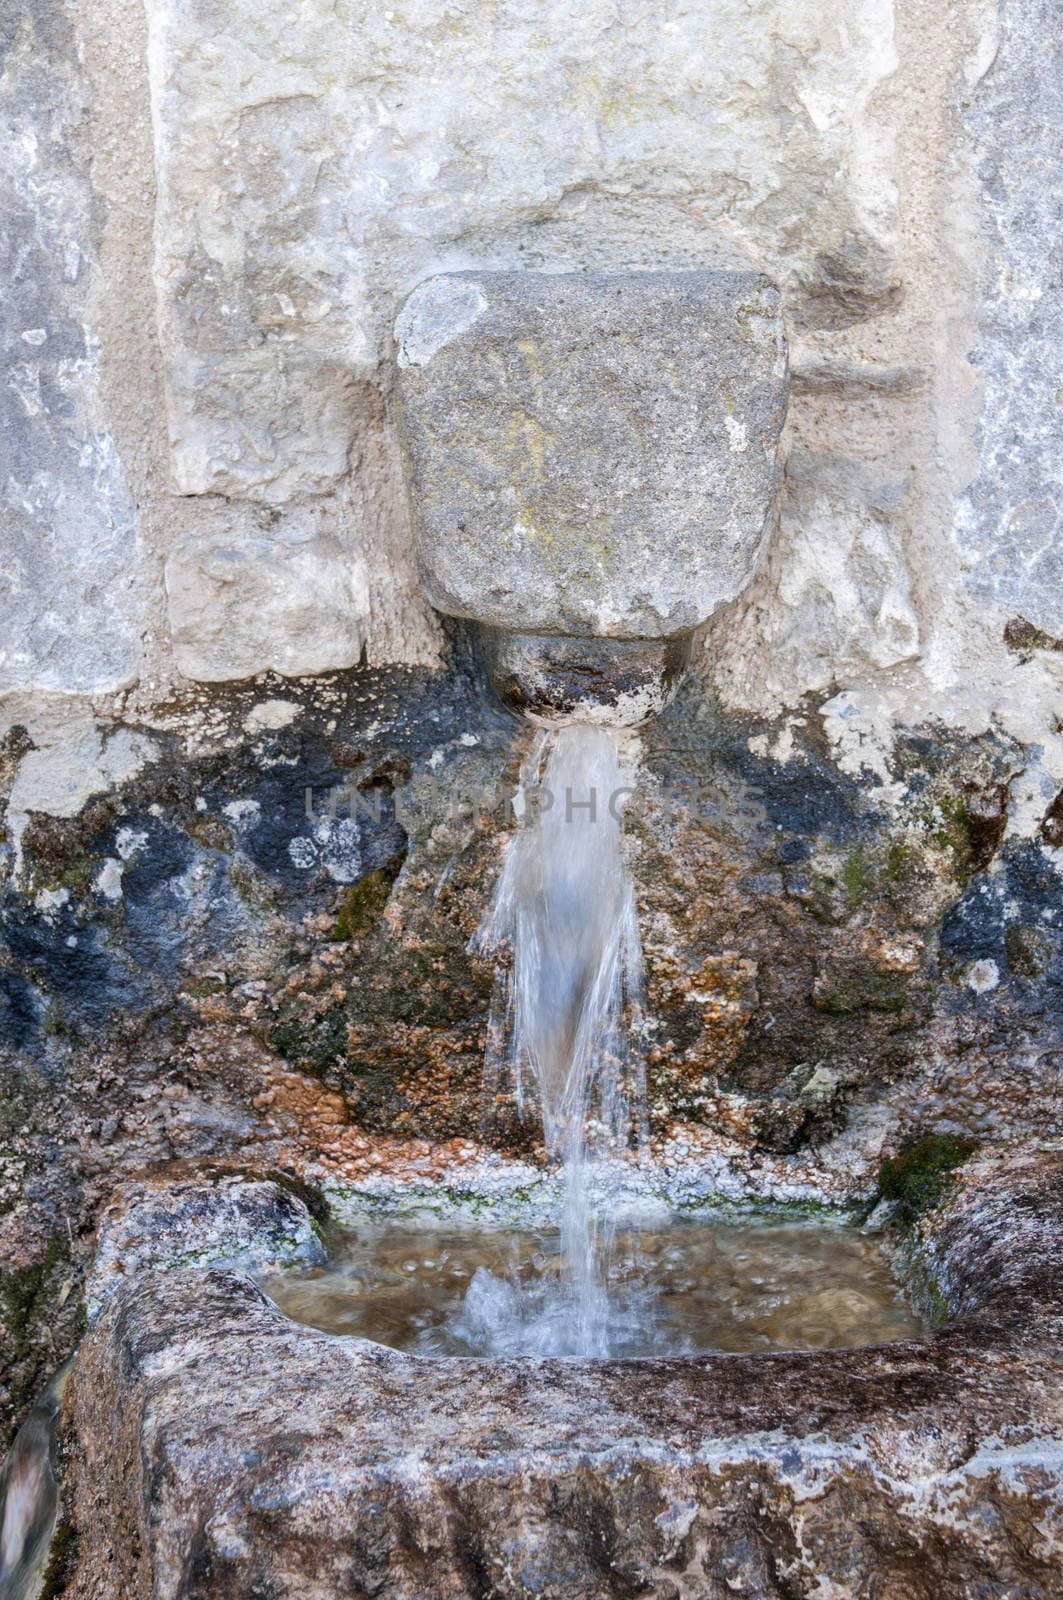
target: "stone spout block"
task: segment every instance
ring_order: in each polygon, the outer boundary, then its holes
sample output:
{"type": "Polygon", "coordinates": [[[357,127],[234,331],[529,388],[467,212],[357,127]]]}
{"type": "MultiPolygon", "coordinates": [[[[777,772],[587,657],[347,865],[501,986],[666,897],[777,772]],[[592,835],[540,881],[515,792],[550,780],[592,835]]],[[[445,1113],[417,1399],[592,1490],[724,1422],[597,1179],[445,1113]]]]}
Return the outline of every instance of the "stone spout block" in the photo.
{"type": "Polygon", "coordinates": [[[431,278],[413,291],[395,328],[405,469],[421,572],[428,597],[439,611],[513,633],[640,639],[673,639],[698,627],[748,584],[774,521],[778,486],[778,444],[787,404],[787,361],[778,290],[764,274],[742,269],[604,274],[465,272],[431,278]]]}
{"type": "Polygon", "coordinates": [[[636,727],[657,715],[666,706],[689,663],[691,634],[671,639],[616,639],[525,634],[480,627],[479,640],[489,679],[498,695],[511,708],[536,722],[581,721],[617,727],[636,727]]]}

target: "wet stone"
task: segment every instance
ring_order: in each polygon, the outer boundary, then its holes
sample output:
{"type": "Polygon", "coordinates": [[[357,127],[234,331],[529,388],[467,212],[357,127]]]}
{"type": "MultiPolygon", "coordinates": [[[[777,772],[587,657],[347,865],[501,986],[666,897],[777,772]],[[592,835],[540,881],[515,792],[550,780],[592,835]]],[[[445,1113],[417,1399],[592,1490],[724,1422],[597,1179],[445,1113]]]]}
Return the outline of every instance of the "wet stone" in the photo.
{"type": "MultiPolygon", "coordinates": [[[[511,801],[530,732],[503,708],[458,646],[450,673],[362,669],[299,684],[269,681],[195,693],[188,713],[199,734],[152,729],[151,752],[133,772],[98,776],[69,815],[47,813],[41,751],[8,741],[0,788],[13,782],[0,855],[0,1061],[5,1083],[0,1112],[0,1415],[7,1444],[56,1365],[74,1349],[95,1227],[117,1186],[165,1163],[292,1172],[351,1202],[410,1189],[425,1204],[516,1205],[544,1184],[541,1125],[505,1091],[484,1112],[484,1050],[496,964],[470,952],[515,828],[511,801]]],[[[789,728],[790,753],[777,757],[779,727],[721,713],[688,678],[669,707],[638,733],[642,761],[623,830],[645,959],[650,1142],[660,1188],[671,1204],[721,1197],[858,1203],[870,1198],[879,1161],[914,1131],[1039,1140],[1061,1124],[1059,874],[1038,840],[1000,839],[982,824],[1018,756],[1009,741],[919,728],[898,736],[893,769],[906,797],[891,811],[825,755],[814,706],[789,728]]],[[[109,749],[130,730],[101,729],[109,749]]]]}
{"type": "Polygon", "coordinates": [[[738,1576],[765,1600],[813,1595],[826,1584],[847,1595],[1017,1593],[1048,1600],[1063,1549],[1058,1519],[1063,1458],[1051,1442],[1063,1425],[1053,1366],[1063,1311],[1054,1263],[1063,1233],[1063,1154],[986,1152],[956,1174],[943,1200],[919,1220],[912,1244],[932,1272],[948,1323],[931,1334],[861,1349],[619,1362],[463,1360],[407,1355],[357,1337],[336,1338],[290,1321],[241,1273],[181,1270],[127,1278],[80,1352],[66,1423],[78,1449],[69,1487],[81,1541],[70,1593],[77,1600],[113,1600],[146,1591],[166,1600],[252,1600],[266,1593],[387,1596],[389,1600],[532,1600],[624,1594],[713,1596],[738,1576]]]}
{"type": "Polygon", "coordinates": [[[106,1209],[99,1224],[97,1251],[87,1289],[87,1310],[90,1320],[96,1318],[125,1279],[148,1271],[184,1266],[229,1266],[256,1273],[283,1265],[320,1266],[326,1257],[305,1200],[275,1183],[221,1173],[212,1179],[191,1177],[183,1181],[145,1179],[127,1184],[106,1209]]]}

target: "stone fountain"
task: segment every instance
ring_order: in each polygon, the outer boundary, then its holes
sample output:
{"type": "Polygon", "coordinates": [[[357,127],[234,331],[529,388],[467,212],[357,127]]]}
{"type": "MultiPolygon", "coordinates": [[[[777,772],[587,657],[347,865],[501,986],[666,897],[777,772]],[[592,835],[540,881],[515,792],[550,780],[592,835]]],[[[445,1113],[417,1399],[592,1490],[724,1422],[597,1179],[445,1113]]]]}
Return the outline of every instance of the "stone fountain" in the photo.
{"type": "MultiPolygon", "coordinates": [[[[1043,1437],[1056,1426],[1049,1360],[1060,1334],[1061,1295],[1050,1257],[1063,1237],[1059,1150],[1024,1155],[989,1149],[931,1199],[907,1243],[939,1325],[922,1337],[873,1348],[619,1361],[428,1358],[297,1326],[255,1283],[276,1265],[321,1266],[322,1196],[291,1182],[236,1170],[163,1172],[127,1183],[103,1215],[87,1297],[88,1328],[64,1401],[63,1580],[73,1600],[363,1600],[591,1600],[644,1594],[658,1600],[715,1600],[720,1597],[1050,1596],[1061,1456],[1043,1437]]],[[[428,279],[407,300],[395,332],[408,490],[425,589],[438,611],[471,627],[502,699],[535,720],[639,727],[665,707],[705,623],[748,585],[773,526],[788,378],[778,292],[753,270],[572,275],[465,272],[428,279]]]]}

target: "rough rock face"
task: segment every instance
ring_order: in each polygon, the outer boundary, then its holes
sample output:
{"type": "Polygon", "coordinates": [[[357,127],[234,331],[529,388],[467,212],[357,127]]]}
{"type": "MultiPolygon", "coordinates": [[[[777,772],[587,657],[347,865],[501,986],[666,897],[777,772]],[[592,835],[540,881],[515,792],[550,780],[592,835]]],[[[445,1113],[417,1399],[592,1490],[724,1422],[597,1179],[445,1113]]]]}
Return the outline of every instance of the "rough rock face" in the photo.
{"type": "Polygon", "coordinates": [[[99,218],[83,127],[87,91],[79,57],[74,6],[51,0],[46,6],[6,11],[0,28],[0,68],[5,112],[0,140],[5,245],[0,396],[0,522],[4,535],[0,574],[0,691],[33,683],[48,689],[88,693],[112,691],[133,676],[146,587],[137,521],[115,444],[101,415],[98,346],[85,325],[98,271],[99,218]]]}
{"type": "Polygon", "coordinates": [[[786,358],[778,291],[762,273],[719,272],[594,274],[464,273],[431,278],[413,293],[395,323],[403,436],[412,521],[428,597],[442,612],[517,632],[667,638],[696,628],[747,584],[775,519],[778,446],[786,405],[786,358]]]}
{"type": "Polygon", "coordinates": [[[450,1361],[409,1357],[360,1340],[332,1338],[290,1323],[242,1276],[214,1271],[147,1274],[124,1285],[81,1351],[66,1407],[71,1473],[63,1492],[78,1545],[64,1593],[102,1600],[152,1593],[158,1600],[371,1595],[418,1600],[649,1595],[664,1600],[746,1593],[786,1600],[823,1594],[963,1597],[1015,1594],[1051,1600],[1062,1554],[1063,1414],[1053,1369],[1062,1322],[1055,1258],[1063,1232],[1063,1166],[1059,1152],[984,1159],[921,1224],[921,1244],[945,1263],[954,1322],[928,1337],[864,1350],[615,1363],[450,1361]]]}
{"type": "Polygon", "coordinates": [[[1063,635],[1063,515],[1058,497],[1063,465],[1059,412],[1063,382],[1063,312],[1052,271],[1061,247],[1058,207],[1051,200],[1063,162],[1063,144],[1058,109],[1063,77],[1063,45],[1050,0],[1004,0],[999,9],[998,31],[970,72],[978,87],[964,102],[965,119],[972,139],[987,224],[980,336],[974,359],[985,380],[985,401],[979,431],[980,470],[959,508],[957,536],[969,569],[971,586],[981,598],[1009,608],[1052,636],[1063,635]]]}

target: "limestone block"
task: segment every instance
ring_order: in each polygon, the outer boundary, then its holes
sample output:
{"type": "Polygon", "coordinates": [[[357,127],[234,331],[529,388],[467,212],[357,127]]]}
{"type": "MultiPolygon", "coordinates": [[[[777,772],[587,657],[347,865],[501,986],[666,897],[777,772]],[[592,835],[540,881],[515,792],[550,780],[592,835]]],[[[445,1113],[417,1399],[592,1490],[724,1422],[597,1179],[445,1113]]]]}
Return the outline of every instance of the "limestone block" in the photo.
{"type": "Polygon", "coordinates": [[[880,310],[896,291],[896,208],[890,131],[877,119],[872,96],[895,69],[892,0],[713,0],[712,5],[621,13],[607,0],[501,0],[497,6],[417,0],[392,10],[306,0],[297,8],[230,0],[148,0],[158,190],[156,271],[176,480],[183,492],[245,495],[275,503],[305,491],[321,492],[344,473],[352,413],[361,403],[348,378],[376,375],[399,302],[426,276],[467,266],[698,265],[719,222],[791,289],[802,318],[834,327],[880,310]]]}
{"type": "Polygon", "coordinates": [[[803,690],[825,688],[844,676],[888,668],[917,657],[921,647],[920,621],[902,535],[909,480],[903,464],[891,458],[872,462],[795,445],[787,458],[779,531],[763,568],[730,631],[721,669],[732,675],[757,673],[771,702],[786,702],[797,684],[803,690]]]}
{"type": "Polygon", "coordinates": [[[696,627],[747,584],[775,513],[778,438],[785,414],[786,359],[777,288],[757,272],[596,274],[464,273],[430,279],[413,293],[396,323],[402,423],[415,534],[427,596],[444,612],[513,631],[637,638],[669,637],[696,627]]]}
{"type": "MultiPolygon", "coordinates": [[[[903,471],[801,449],[792,452],[787,465],[786,521],[793,542],[780,587],[789,642],[834,669],[887,668],[918,655],[920,640],[919,624],[913,601],[911,579],[896,523],[908,485],[903,471]]],[[[820,677],[810,665],[808,682],[820,677]]]]}
{"type": "Polygon", "coordinates": [[[0,690],[28,685],[70,692],[106,692],[129,680],[136,667],[144,599],[136,518],[113,441],[99,415],[99,353],[89,322],[100,218],[81,129],[86,110],[72,8],[57,2],[44,7],[17,7],[0,77],[5,115],[0,120],[0,197],[5,237],[5,267],[0,282],[0,690]]]}
{"type": "Polygon", "coordinates": [[[178,668],[189,678],[209,682],[248,677],[271,670],[293,677],[351,666],[361,657],[369,605],[366,573],[361,559],[327,536],[287,539],[261,537],[227,541],[211,536],[195,536],[179,543],[165,565],[171,636],[178,668]]]}
{"type": "Polygon", "coordinates": [[[963,85],[964,112],[978,166],[979,200],[987,253],[981,280],[981,327],[973,359],[985,379],[977,474],[960,506],[956,532],[973,591],[994,608],[1023,618],[1052,635],[1063,636],[1063,301],[1058,290],[1061,235],[1058,177],[1063,166],[1063,34],[1055,0],[1005,0],[999,41],[990,37],[971,75],[985,72],[977,86],[963,85]]]}

